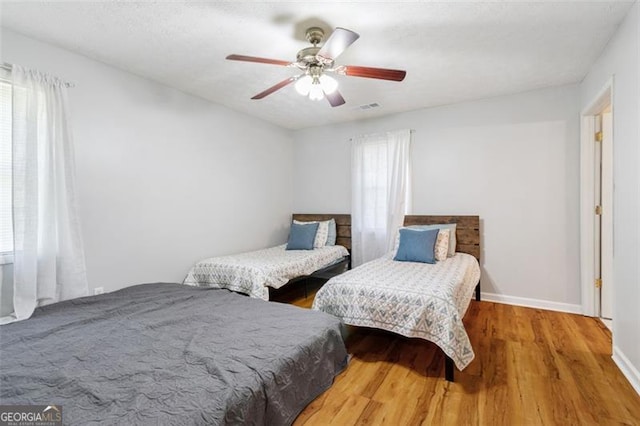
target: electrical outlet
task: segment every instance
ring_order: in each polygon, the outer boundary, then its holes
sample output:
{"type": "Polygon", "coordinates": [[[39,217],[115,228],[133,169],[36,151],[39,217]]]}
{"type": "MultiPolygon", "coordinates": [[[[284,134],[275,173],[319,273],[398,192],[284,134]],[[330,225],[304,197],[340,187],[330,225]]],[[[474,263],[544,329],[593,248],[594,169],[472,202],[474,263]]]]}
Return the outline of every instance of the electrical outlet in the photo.
{"type": "Polygon", "coordinates": [[[104,288],[102,287],[98,287],[94,289],[94,295],[99,295],[104,293],[104,288]]]}

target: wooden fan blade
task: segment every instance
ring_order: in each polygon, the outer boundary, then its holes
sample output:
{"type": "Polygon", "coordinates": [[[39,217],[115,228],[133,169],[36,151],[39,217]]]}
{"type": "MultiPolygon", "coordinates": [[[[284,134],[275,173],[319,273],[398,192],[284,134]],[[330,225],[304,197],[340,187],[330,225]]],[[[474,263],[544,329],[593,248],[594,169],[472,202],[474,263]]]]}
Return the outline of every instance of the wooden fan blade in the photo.
{"type": "Polygon", "coordinates": [[[226,57],[227,60],[231,60],[251,62],[269,64],[287,66],[291,65],[291,62],[280,60],[248,56],[232,54],[226,57]]]}
{"type": "Polygon", "coordinates": [[[359,34],[347,29],[337,27],[316,55],[326,59],[334,60],[348,48],[353,43],[359,38],[359,34]]]}
{"type": "Polygon", "coordinates": [[[328,100],[332,107],[336,107],[342,105],[346,102],[338,90],[335,90],[335,91],[329,94],[329,93],[324,92],[326,99],[328,100]]]}
{"type": "Polygon", "coordinates": [[[378,68],[355,66],[344,66],[343,71],[344,75],[351,76],[370,78],[397,81],[402,81],[406,75],[406,71],[402,70],[398,70],[378,68]]]}
{"type": "Polygon", "coordinates": [[[295,76],[282,81],[279,83],[254,96],[250,99],[256,100],[261,99],[284,87],[293,82],[297,80],[298,78],[299,77],[295,76]]]}

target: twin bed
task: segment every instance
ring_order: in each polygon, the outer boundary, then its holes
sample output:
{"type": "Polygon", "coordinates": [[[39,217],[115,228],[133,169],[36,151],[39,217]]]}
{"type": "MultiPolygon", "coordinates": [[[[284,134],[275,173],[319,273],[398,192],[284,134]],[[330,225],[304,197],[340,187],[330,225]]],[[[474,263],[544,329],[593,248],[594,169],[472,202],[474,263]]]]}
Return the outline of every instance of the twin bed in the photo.
{"type": "Polygon", "coordinates": [[[476,300],[480,300],[480,270],[479,263],[480,253],[479,216],[405,216],[404,226],[417,226],[441,224],[456,224],[457,245],[455,255],[433,264],[394,261],[391,253],[331,279],[316,293],[312,309],[320,310],[340,318],[345,324],[375,328],[393,332],[405,336],[429,340],[441,348],[445,355],[445,378],[453,382],[454,371],[453,363],[462,371],[473,359],[474,353],[462,321],[475,290],[476,300]]]}
{"type": "Polygon", "coordinates": [[[311,257],[278,247],[247,255],[210,259],[197,263],[185,279],[185,284],[145,284],[102,295],[72,300],[38,308],[31,319],[1,327],[0,404],[62,404],[66,424],[114,423],[231,424],[291,424],[300,410],[330,386],[336,376],[346,367],[347,353],[341,334],[342,323],[378,328],[435,342],[446,354],[446,379],[453,380],[453,362],[462,370],[474,357],[462,321],[475,286],[479,298],[479,217],[406,216],[405,224],[457,223],[458,251],[462,253],[431,266],[382,258],[339,275],[349,263],[350,215],[294,215],[294,219],[305,221],[335,219],[337,226],[337,246],[314,249],[311,257]],[[331,278],[317,293],[313,311],[257,299],[269,299],[269,290],[308,276],[331,278]],[[284,254],[289,260],[272,262],[284,254]],[[213,272],[215,264],[222,265],[218,272],[213,272]],[[252,297],[226,290],[224,286],[252,297]]]}
{"type": "Polygon", "coordinates": [[[336,220],[336,240],[334,245],[327,245],[311,250],[286,250],[286,244],[275,247],[233,255],[210,258],[199,261],[188,272],[183,284],[194,286],[224,288],[254,297],[269,300],[271,293],[291,283],[311,277],[316,277],[325,279],[338,274],[350,267],[351,231],[351,222],[350,215],[312,214],[294,214],[291,220],[304,222],[336,220]]]}

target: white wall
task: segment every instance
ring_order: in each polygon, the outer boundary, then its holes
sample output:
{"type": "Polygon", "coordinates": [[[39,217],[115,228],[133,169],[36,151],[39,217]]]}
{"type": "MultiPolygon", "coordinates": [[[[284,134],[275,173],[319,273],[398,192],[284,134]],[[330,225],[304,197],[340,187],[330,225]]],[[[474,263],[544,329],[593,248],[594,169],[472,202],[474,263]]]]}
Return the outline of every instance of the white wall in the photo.
{"type": "Polygon", "coordinates": [[[493,298],[518,303],[536,304],[557,309],[580,310],[579,274],[579,92],[577,86],[566,86],[468,103],[410,112],[378,119],[303,130],[295,132],[294,211],[350,211],[350,136],[406,128],[415,129],[412,150],[413,185],[413,214],[473,214],[481,217],[482,270],[482,291],[494,294],[493,298]]]}
{"type": "Polygon", "coordinates": [[[640,163],[640,150],[639,125],[640,119],[638,81],[639,66],[638,62],[640,45],[638,23],[639,7],[636,3],[615,35],[581,84],[581,107],[585,108],[591,103],[609,79],[614,76],[613,110],[614,114],[614,271],[614,308],[613,329],[614,351],[618,351],[620,356],[617,362],[630,364],[631,368],[635,370],[636,389],[640,392],[640,307],[640,274],[638,268],[640,261],[640,211],[639,207],[640,193],[640,175],[637,168],[640,163]]]}
{"type": "Polygon", "coordinates": [[[144,282],[181,282],[190,266],[201,258],[259,248],[284,242],[287,235],[292,203],[292,137],[288,131],[95,61],[3,29],[2,34],[2,61],[20,64],[56,75],[76,84],[69,90],[72,128],[74,132],[80,209],[90,288],[102,286],[108,291],[144,282]]]}

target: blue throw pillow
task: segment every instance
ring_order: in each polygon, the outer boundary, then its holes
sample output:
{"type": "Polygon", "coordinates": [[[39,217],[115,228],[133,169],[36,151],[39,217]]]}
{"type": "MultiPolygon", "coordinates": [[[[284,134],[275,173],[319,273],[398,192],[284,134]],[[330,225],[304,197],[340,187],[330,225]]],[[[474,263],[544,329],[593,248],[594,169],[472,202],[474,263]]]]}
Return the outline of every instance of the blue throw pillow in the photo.
{"type": "Polygon", "coordinates": [[[438,234],[439,229],[427,230],[414,230],[405,228],[400,230],[400,240],[398,250],[393,260],[400,261],[405,261],[427,263],[433,264],[436,263],[434,249],[438,234]]]}
{"type": "Polygon", "coordinates": [[[292,223],[291,225],[289,237],[286,250],[313,250],[315,238],[319,223],[314,223],[300,224],[292,223]]]}

